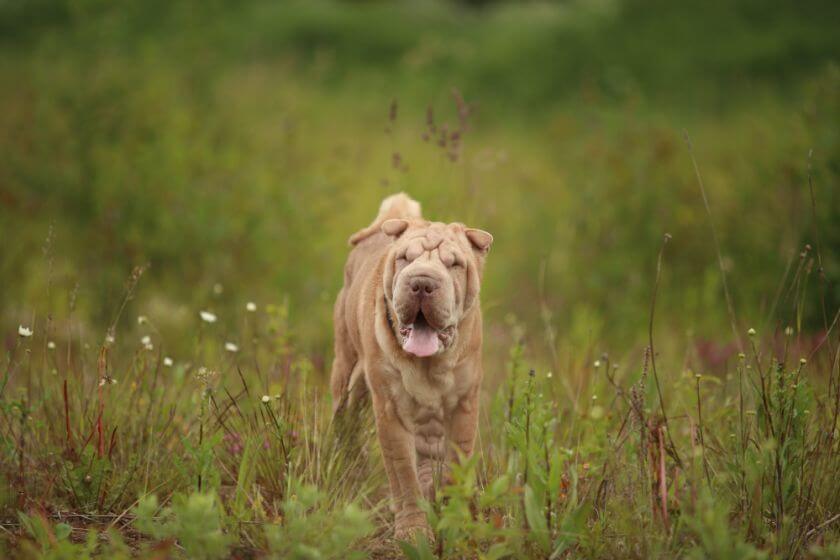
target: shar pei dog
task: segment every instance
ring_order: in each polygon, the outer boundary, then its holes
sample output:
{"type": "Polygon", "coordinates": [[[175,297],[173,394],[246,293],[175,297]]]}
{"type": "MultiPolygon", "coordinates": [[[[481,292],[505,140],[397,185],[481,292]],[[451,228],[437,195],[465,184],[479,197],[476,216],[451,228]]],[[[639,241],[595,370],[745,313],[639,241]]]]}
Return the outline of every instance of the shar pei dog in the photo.
{"type": "Polygon", "coordinates": [[[437,462],[458,460],[459,453],[467,457],[472,453],[477,430],[479,391],[482,375],[482,321],[479,296],[484,261],[493,240],[491,234],[456,223],[430,222],[422,218],[419,203],[401,193],[384,199],[374,223],[350,237],[351,250],[344,271],[344,283],[334,307],[335,355],[331,373],[331,387],[335,413],[350,409],[346,404],[371,397],[378,437],[390,486],[396,539],[409,539],[419,532],[431,536],[424,514],[417,503],[420,498],[432,499],[434,488],[434,468],[437,462]]]}

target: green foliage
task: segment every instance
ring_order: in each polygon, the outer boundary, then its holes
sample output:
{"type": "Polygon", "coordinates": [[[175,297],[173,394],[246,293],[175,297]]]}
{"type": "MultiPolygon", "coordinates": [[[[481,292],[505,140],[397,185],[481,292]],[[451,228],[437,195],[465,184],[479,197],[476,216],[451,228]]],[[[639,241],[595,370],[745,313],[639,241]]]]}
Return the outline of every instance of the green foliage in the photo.
{"type": "Polygon", "coordinates": [[[371,533],[373,529],[368,513],[351,503],[339,509],[329,510],[329,497],[315,487],[303,485],[293,487],[292,492],[282,505],[283,518],[281,524],[265,526],[265,534],[270,553],[274,558],[314,559],[364,558],[365,554],[361,551],[352,549],[354,545],[371,533]]]}
{"type": "MultiPolygon", "coordinates": [[[[217,312],[230,314],[248,299],[276,301],[278,292],[292,296],[281,303],[307,347],[321,353],[328,345],[329,301],[338,288],[346,237],[370,220],[383,196],[401,188],[416,196],[434,219],[468,221],[497,235],[485,290],[489,317],[498,319],[513,309],[532,327],[540,323],[539,290],[578,342],[634,343],[645,319],[651,257],[665,231],[673,233],[676,259],[669,272],[678,291],[662,293],[663,301],[689,318],[697,335],[717,334],[719,282],[697,187],[687,157],[682,128],[690,130],[732,271],[736,302],[753,313],[778,284],[776,274],[800,250],[812,219],[822,228],[824,267],[834,276],[838,271],[837,137],[837,35],[830,23],[835,4],[806,9],[775,2],[759,10],[752,0],[706,2],[702,9],[681,3],[648,1],[501,4],[477,13],[439,2],[421,5],[249,1],[237,9],[223,3],[201,10],[134,0],[79,9],[60,2],[41,2],[66,15],[19,44],[0,43],[0,74],[18,86],[0,92],[0,185],[0,235],[13,240],[0,260],[3,317],[26,316],[19,302],[36,302],[40,314],[68,306],[71,288],[78,282],[75,313],[94,326],[108,325],[130,266],[149,262],[146,290],[128,305],[132,311],[159,307],[158,329],[185,353],[191,346],[181,305],[197,306],[211,300],[217,312]],[[426,108],[431,105],[436,131],[457,119],[448,93],[456,85],[474,109],[455,162],[433,139],[423,141],[426,108]],[[54,232],[51,256],[55,289],[47,299],[42,249],[50,224],[54,232]],[[807,186],[809,165],[819,205],[812,218],[807,186]],[[399,101],[396,122],[387,122],[387,107],[395,96],[399,101]],[[719,39],[712,45],[695,35],[700,30],[719,39]],[[392,165],[395,153],[407,168],[392,165]]],[[[803,319],[820,326],[819,310],[812,306],[803,319]]],[[[829,283],[829,308],[840,299],[829,283]]]]}
{"type": "Polygon", "coordinates": [[[19,511],[18,519],[30,540],[25,542],[20,551],[23,558],[36,558],[42,560],[90,560],[94,558],[107,558],[115,560],[128,560],[131,556],[130,551],[117,531],[108,531],[106,543],[100,544],[100,533],[95,530],[88,531],[85,538],[79,542],[69,539],[73,529],[69,524],[61,522],[53,524],[41,514],[35,514],[29,515],[19,511]]]}
{"type": "Polygon", "coordinates": [[[448,558],[458,558],[480,551],[479,557],[485,559],[495,559],[513,554],[521,545],[522,536],[517,528],[504,526],[503,517],[515,509],[515,499],[511,493],[511,477],[503,474],[482,491],[476,486],[477,466],[477,456],[452,465],[450,484],[440,490],[436,504],[427,504],[427,512],[433,529],[443,544],[444,555],[448,558]],[[475,504],[480,504],[479,509],[475,510],[475,504]]]}
{"type": "Polygon", "coordinates": [[[745,541],[744,537],[737,529],[733,530],[730,519],[730,504],[712,496],[708,489],[703,489],[698,504],[698,511],[693,515],[687,515],[683,519],[688,529],[696,535],[698,543],[688,551],[687,558],[698,560],[712,558],[719,560],[758,560],[767,558],[767,553],[758,550],[751,544],[745,541]]]}
{"type": "Polygon", "coordinates": [[[222,558],[227,557],[232,538],[223,531],[222,520],[222,512],[215,494],[209,493],[193,493],[186,496],[179,494],[173,497],[171,505],[161,509],[155,495],[148,495],[141,498],[135,510],[136,519],[135,524],[138,530],[158,540],[176,539],[183,548],[187,558],[222,558]]]}

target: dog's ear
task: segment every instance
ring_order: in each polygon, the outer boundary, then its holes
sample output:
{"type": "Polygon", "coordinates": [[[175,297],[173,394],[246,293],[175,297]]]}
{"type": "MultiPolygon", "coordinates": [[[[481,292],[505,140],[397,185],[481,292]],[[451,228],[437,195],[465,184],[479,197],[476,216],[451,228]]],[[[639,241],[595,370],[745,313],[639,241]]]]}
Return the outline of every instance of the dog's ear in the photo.
{"type": "Polygon", "coordinates": [[[381,224],[381,231],[387,235],[396,238],[403,234],[409,226],[409,221],[405,219],[389,219],[381,224]]]}
{"type": "Polygon", "coordinates": [[[467,238],[475,249],[483,255],[488,252],[493,241],[493,236],[487,232],[479,229],[471,228],[467,228],[464,232],[467,238]]]}
{"type": "Polygon", "coordinates": [[[350,246],[354,246],[366,239],[377,232],[378,228],[376,228],[373,224],[355,233],[349,238],[348,242],[350,246]]]}
{"type": "Polygon", "coordinates": [[[357,232],[350,237],[349,244],[354,246],[380,231],[391,237],[398,238],[409,226],[409,221],[404,219],[388,219],[380,225],[373,224],[357,232]]]}

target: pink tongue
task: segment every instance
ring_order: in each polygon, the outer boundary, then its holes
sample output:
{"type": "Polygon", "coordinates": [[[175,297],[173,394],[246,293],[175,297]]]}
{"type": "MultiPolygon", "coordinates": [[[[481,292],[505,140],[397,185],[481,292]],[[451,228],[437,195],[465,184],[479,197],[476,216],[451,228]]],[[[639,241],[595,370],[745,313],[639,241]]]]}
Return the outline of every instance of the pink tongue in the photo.
{"type": "Polygon", "coordinates": [[[426,357],[436,354],[439,348],[439,340],[435,331],[427,326],[419,326],[421,327],[412,328],[407,339],[403,345],[403,349],[409,353],[419,357],[426,357]]]}

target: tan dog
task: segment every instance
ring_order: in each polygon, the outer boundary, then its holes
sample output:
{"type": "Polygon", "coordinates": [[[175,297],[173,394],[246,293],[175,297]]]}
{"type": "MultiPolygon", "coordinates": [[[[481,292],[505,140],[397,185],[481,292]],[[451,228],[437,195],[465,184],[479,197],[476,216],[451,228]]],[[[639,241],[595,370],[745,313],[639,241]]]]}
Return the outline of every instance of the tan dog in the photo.
{"type": "Polygon", "coordinates": [[[334,308],[335,356],[331,376],[334,410],[340,410],[344,404],[371,394],[379,440],[390,485],[395,515],[395,537],[405,540],[417,532],[430,533],[424,515],[417,504],[419,496],[432,497],[434,463],[442,459],[457,460],[457,449],[468,457],[472,452],[477,429],[479,388],[482,377],[482,322],[478,296],[485,257],[493,240],[491,234],[456,223],[446,224],[422,220],[419,204],[402,193],[385,199],[373,224],[350,237],[352,248],[345,269],[343,286],[334,308]]]}

